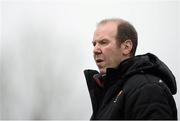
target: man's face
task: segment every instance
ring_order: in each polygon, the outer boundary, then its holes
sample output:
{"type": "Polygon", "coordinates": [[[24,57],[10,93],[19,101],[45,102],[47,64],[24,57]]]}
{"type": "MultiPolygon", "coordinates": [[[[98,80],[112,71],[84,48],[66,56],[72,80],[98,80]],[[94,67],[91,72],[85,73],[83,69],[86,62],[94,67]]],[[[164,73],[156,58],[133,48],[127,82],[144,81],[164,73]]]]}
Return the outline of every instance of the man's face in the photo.
{"type": "Polygon", "coordinates": [[[105,74],[107,68],[116,68],[124,58],[123,53],[123,49],[121,45],[119,46],[117,43],[116,39],[117,27],[117,23],[113,22],[109,22],[98,26],[94,34],[93,40],[92,42],[94,46],[93,53],[95,62],[99,69],[100,73],[105,74]]]}

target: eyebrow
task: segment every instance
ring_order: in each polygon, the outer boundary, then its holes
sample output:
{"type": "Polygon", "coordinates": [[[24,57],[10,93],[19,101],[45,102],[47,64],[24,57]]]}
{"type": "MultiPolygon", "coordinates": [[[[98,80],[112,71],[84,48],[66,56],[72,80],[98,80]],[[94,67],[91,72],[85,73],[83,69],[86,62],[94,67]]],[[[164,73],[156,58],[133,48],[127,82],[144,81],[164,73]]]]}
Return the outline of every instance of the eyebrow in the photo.
{"type": "Polygon", "coordinates": [[[104,38],[102,39],[93,40],[92,42],[98,42],[96,41],[100,42],[98,41],[110,40],[106,38],[104,38]]]}

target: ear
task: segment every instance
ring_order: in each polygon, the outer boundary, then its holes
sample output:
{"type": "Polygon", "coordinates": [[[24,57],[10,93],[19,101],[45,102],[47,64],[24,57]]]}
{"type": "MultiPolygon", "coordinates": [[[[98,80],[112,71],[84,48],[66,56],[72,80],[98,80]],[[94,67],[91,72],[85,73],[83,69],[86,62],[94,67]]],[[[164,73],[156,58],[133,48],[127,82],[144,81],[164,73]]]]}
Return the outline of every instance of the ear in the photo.
{"type": "Polygon", "coordinates": [[[122,54],[125,56],[129,55],[130,57],[130,53],[132,49],[133,45],[132,41],[129,39],[125,41],[121,44],[122,46],[122,50],[123,48],[122,54]]]}

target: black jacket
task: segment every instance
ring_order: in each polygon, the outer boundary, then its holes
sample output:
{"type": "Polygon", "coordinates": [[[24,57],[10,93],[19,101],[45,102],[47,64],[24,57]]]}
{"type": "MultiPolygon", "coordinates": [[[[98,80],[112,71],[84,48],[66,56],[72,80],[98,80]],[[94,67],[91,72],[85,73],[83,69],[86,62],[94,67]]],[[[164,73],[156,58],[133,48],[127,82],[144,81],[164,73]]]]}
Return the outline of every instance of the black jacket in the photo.
{"type": "Polygon", "coordinates": [[[167,66],[154,55],[149,53],[148,54],[136,56],[128,59],[122,62],[117,69],[108,68],[106,72],[106,76],[101,76],[97,71],[93,70],[86,70],[84,71],[87,82],[88,87],[92,103],[93,111],[91,118],[92,120],[99,119],[103,120],[104,119],[164,119],[177,119],[177,111],[175,102],[172,95],[176,93],[177,90],[176,85],[175,78],[172,73],[167,66]]]}

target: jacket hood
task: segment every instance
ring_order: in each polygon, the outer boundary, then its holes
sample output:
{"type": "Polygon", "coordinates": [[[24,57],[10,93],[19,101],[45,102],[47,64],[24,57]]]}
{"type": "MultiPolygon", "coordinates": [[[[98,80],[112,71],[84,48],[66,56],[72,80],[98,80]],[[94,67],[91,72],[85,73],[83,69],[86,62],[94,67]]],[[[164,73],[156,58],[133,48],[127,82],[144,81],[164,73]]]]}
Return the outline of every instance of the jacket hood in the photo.
{"type": "Polygon", "coordinates": [[[122,75],[127,76],[138,72],[143,71],[150,74],[154,75],[162,79],[166,85],[167,85],[170,90],[172,94],[176,94],[177,90],[176,81],[174,76],[170,69],[168,68],[166,64],[161,61],[158,57],[150,53],[146,53],[148,54],[140,55],[136,56],[132,58],[127,59],[129,60],[124,61],[119,65],[118,70],[122,68],[122,66],[124,67],[122,71],[121,70],[122,75]]]}
{"type": "MultiPolygon", "coordinates": [[[[127,78],[132,75],[136,73],[139,73],[143,71],[143,72],[154,75],[162,79],[165,84],[167,85],[170,90],[172,94],[176,94],[177,90],[176,82],[175,78],[173,74],[167,66],[159,59],[154,55],[150,53],[146,53],[148,54],[140,55],[136,56],[125,60],[119,65],[117,69],[109,68],[107,69],[106,74],[107,76],[113,74],[111,73],[115,73],[121,76],[121,78],[127,78]]],[[[87,79],[91,78],[93,74],[97,74],[98,72],[94,70],[85,70],[84,72],[87,79]],[[88,75],[88,78],[87,77],[88,75]]]]}

